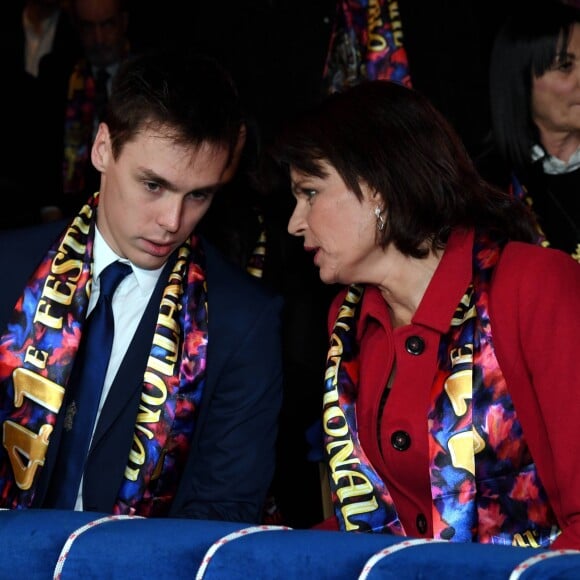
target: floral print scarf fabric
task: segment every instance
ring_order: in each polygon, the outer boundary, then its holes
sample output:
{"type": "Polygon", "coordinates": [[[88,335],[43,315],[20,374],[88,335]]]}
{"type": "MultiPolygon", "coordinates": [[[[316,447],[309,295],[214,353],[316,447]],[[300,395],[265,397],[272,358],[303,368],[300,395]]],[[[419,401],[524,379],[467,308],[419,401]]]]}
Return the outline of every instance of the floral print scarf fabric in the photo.
{"type": "Polygon", "coordinates": [[[69,80],[64,125],[64,152],[62,172],[64,193],[77,193],[83,191],[85,187],[85,170],[90,161],[90,156],[95,118],[95,96],[96,88],[90,65],[83,59],[76,64],[69,80]]]}
{"type": "Polygon", "coordinates": [[[403,30],[397,2],[382,0],[340,0],[337,5],[336,15],[322,78],[325,92],[332,93],[354,85],[364,79],[388,79],[411,87],[408,59],[403,43],[403,30]]]}

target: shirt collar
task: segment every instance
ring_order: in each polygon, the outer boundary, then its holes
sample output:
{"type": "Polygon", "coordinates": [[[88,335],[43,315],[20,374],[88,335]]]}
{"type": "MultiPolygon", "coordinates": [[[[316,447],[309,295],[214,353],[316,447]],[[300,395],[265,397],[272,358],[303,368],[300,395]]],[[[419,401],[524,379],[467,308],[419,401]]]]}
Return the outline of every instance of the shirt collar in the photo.
{"type": "Polygon", "coordinates": [[[96,78],[99,70],[105,69],[109,75],[109,79],[110,81],[117,71],[120,65],[119,61],[108,65],[104,67],[97,67],[91,64],[92,75],[96,78]]]}
{"type": "Polygon", "coordinates": [[[543,169],[546,174],[555,175],[567,173],[574,171],[580,167],[580,148],[577,149],[567,163],[554,156],[548,154],[540,145],[537,144],[532,147],[531,155],[532,161],[535,162],[541,160],[543,169]]]}

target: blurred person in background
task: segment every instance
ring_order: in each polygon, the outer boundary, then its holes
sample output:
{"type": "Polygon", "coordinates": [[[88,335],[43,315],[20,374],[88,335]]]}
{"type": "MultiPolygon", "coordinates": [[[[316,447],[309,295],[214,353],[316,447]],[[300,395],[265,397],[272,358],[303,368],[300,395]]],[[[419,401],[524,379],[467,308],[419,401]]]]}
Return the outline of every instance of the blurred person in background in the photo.
{"type": "Polygon", "coordinates": [[[476,162],[484,177],[519,197],[532,207],[539,221],[540,237],[544,244],[567,251],[580,263],[580,8],[555,0],[544,0],[534,3],[517,3],[497,33],[490,60],[490,103],[492,134],[488,149],[476,162]]]}

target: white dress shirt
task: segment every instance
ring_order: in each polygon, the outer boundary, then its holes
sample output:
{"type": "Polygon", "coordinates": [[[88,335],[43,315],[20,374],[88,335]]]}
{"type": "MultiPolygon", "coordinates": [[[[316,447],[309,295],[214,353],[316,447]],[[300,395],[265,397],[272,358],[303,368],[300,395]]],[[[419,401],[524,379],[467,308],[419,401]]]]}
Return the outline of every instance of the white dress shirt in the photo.
{"type": "Polygon", "coordinates": [[[533,145],[531,157],[533,162],[537,161],[541,159],[544,173],[551,175],[557,175],[571,172],[577,170],[580,166],[580,148],[577,149],[567,162],[565,162],[560,159],[545,152],[543,148],[539,145],[533,145]]]}
{"type": "MultiPolygon", "coordinates": [[[[99,282],[99,277],[102,271],[111,263],[118,260],[131,266],[133,272],[127,275],[121,282],[113,295],[112,306],[115,323],[115,329],[111,355],[108,366],[95,422],[96,425],[112,384],[133,337],[164,266],[156,270],[144,270],[137,267],[125,259],[121,258],[110,248],[96,227],[93,251],[93,284],[89,301],[87,315],[92,311],[97,302],[100,291],[99,282]]],[[[75,510],[82,510],[82,478],[75,510]]]]}

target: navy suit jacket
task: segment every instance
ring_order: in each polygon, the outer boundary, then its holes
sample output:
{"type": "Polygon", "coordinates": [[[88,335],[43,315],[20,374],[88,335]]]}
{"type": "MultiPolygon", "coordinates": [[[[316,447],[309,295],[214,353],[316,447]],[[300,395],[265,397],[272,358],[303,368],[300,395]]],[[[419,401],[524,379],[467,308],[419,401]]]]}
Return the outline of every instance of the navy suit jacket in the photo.
{"type": "MultiPolygon", "coordinates": [[[[206,382],[188,460],[168,516],[258,523],[274,470],[278,416],[282,399],[281,298],[264,287],[260,282],[229,262],[213,247],[204,241],[207,263],[208,309],[208,338],[206,382]]],[[[113,384],[97,424],[84,476],[83,501],[85,510],[110,513],[120,486],[132,441],[145,364],[149,353],[162,287],[161,281],[155,290],[113,384]]],[[[27,228],[0,231],[0,271],[5,274],[0,288],[0,328],[1,332],[26,281],[65,224],[60,222],[27,228]]],[[[55,457],[62,425],[62,412],[54,430],[33,507],[42,507],[55,457]]]]}

